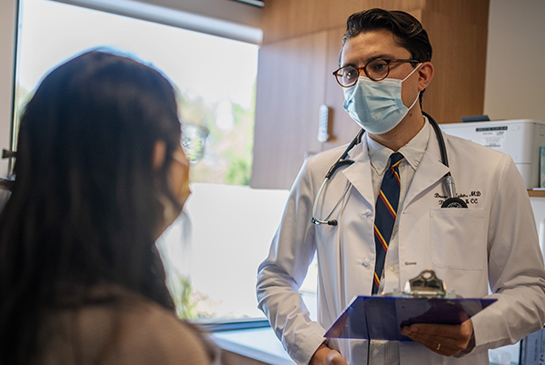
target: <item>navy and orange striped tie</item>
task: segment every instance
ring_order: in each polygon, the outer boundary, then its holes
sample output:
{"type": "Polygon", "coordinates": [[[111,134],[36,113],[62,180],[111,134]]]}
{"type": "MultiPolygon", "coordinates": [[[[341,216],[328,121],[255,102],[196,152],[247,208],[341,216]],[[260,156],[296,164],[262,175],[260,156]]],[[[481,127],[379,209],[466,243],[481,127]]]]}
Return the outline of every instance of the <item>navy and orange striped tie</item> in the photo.
{"type": "Polygon", "coordinates": [[[375,236],[376,258],[372,293],[377,294],[379,289],[386,255],[397,213],[400,193],[400,186],[399,165],[404,156],[397,151],[390,156],[390,166],[386,171],[383,178],[376,204],[374,231],[375,236]]]}

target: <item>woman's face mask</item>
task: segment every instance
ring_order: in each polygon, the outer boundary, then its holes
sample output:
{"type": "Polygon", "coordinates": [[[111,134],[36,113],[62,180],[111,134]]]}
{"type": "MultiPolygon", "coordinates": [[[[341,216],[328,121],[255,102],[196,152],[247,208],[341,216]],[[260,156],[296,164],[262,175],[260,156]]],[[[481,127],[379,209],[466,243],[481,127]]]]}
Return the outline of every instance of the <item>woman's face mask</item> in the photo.
{"type": "Polygon", "coordinates": [[[178,175],[175,177],[171,187],[177,198],[179,203],[182,207],[187,199],[191,193],[189,186],[189,173],[190,165],[189,161],[186,157],[180,145],[178,150],[174,153],[173,158],[173,164],[177,162],[180,166],[178,171],[176,172],[171,171],[171,175],[176,174],[178,175]]]}
{"type": "Polygon", "coordinates": [[[166,196],[162,196],[160,200],[163,206],[163,217],[159,231],[158,236],[178,218],[185,203],[191,192],[189,185],[189,162],[185,155],[181,146],[179,148],[172,156],[173,160],[170,167],[168,178],[169,179],[168,183],[172,193],[176,197],[179,207],[176,207],[166,196]]]}
{"type": "Polygon", "coordinates": [[[408,109],[403,103],[401,93],[402,87],[402,83],[408,78],[419,68],[420,64],[403,80],[387,78],[381,81],[374,81],[364,76],[360,76],[356,85],[344,89],[344,99],[343,108],[351,117],[356,122],[365,130],[374,134],[382,134],[388,132],[397,126],[419,99],[418,95],[408,109]]]}

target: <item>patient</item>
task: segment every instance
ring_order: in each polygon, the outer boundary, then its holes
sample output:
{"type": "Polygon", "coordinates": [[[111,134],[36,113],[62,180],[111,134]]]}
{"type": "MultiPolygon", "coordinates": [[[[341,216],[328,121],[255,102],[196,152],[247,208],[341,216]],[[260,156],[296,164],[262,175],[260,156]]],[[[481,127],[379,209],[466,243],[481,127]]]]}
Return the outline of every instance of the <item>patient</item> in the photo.
{"type": "Polygon", "coordinates": [[[90,51],[70,60],[47,75],[28,104],[21,119],[13,191],[0,217],[0,364],[211,364],[216,358],[215,349],[197,329],[176,317],[174,304],[165,283],[165,272],[154,241],[178,216],[190,192],[188,182],[189,164],[180,145],[181,130],[173,86],[158,71],[128,58],[100,51],[90,51]]]}

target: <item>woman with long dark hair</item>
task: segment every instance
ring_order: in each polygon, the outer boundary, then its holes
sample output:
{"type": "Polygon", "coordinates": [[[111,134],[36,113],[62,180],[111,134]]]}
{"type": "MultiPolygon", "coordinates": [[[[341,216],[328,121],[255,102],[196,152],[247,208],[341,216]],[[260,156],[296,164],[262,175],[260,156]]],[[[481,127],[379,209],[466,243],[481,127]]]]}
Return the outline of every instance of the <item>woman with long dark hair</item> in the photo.
{"type": "Polygon", "coordinates": [[[212,362],[213,348],[194,327],[177,319],[173,302],[165,283],[165,272],[154,241],[177,217],[190,193],[188,182],[189,165],[180,144],[181,130],[173,86],[160,72],[129,58],[96,50],[79,55],[55,69],[45,77],[26,107],[20,124],[13,191],[0,216],[0,364],[134,364],[162,363],[205,364],[212,362]]]}

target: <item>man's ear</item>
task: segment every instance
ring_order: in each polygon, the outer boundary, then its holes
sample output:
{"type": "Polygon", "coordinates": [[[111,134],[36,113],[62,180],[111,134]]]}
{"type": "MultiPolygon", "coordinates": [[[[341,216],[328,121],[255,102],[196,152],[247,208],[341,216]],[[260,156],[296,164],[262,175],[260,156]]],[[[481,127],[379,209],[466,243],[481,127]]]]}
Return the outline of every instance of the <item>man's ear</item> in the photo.
{"type": "Polygon", "coordinates": [[[155,144],[153,151],[153,155],[152,164],[153,170],[156,171],[160,169],[164,162],[166,153],[166,143],[163,141],[157,141],[155,144]]]}
{"type": "Polygon", "coordinates": [[[418,71],[419,81],[419,91],[421,91],[425,89],[430,83],[433,77],[434,73],[434,68],[432,63],[430,62],[424,62],[420,67],[418,71]]]}

